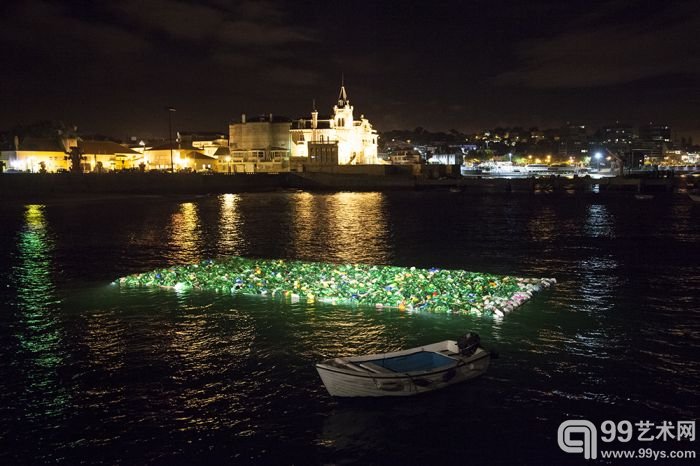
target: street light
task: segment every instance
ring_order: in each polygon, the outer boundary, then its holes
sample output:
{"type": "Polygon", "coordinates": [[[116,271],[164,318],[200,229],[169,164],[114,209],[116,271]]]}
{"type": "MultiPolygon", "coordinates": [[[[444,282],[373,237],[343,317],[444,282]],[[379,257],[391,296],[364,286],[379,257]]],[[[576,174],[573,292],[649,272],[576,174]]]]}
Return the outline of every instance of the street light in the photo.
{"type": "Polygon", "coordinates": [[[140,140],[139,145],[141,146],[142,150],[142,163],[145,170],[146,160],[146,155],[145,150],[146,144],[144,140],[140,140]]]}
{"type": "Polygon", "coordinates": [[[171,107],[166,107],[168,112],[169,120],[169,135],[170,149],[171,169],[171,173],[174,173],[173,150],[172,129],[172,115],[176,110],[175,108],[171,107]]]}
{"type": "Polygon", "coordinates": [[[603,156],[601,152],[597,152],[595,155],[595,159],[597,160],[597,168],[599,172],[600,170],[600,160],[601,160],[603,156]]]}

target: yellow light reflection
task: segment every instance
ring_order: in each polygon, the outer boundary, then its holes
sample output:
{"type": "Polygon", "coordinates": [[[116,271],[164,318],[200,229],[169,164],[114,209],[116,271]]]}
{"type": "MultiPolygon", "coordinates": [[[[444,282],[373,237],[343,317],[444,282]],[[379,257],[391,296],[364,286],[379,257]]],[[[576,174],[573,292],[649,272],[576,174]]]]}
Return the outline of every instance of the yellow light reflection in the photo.
{"type": "Polygon", "coordinates": [[[294,216],[292,228],[292,235],[297,258],[315,257],[317,261],[319,254],[326,260],[333,262],[385,264],[390,262],[392,255],[388,227],[386,200],[383,193],[360,193],[343,192],[330,195],[313,195],[303,192],[294,197],[294,216]]]}
{"type": "Polygon", "coordinates": [[[294,217],[292,221],[292,238],[293,244],[297,258],[304,258],[305,252],[313,241],[317,226],[320,222],[318,209],[314,204],[314,200],[315,196],[306,192],[295,194],[292,201],[294,217]]]}
{"type": "Polygon", "coordinates": [[[241,228],[242,222],[239,209],[241,201],[241,196],[236,194],[224,194],[219,197],[220,210],[219,231],[219,240],[217,244],[218,255],[240,255],[245,249],[245,241],[241,233],[241,228]]]}
{"type": "Polygon", "coordinates": [[[89,348],[90,352],[89,360],[92,365],[96,367],[100,367],[110,372],[118,370],[125,365],[124,356],[125,352],[125,348],[129,343],[129,336],[123,327],[123,322],[106,313],[93,313],[86,319],[85,326],[85,331],[83,334],[83,343],[89,348]]]}
{"type": "Polygon", "coordinates": [[[222,390],[219,383],[210,383],[202,385],[187,383],[192,374],[202,374],[207,376],[215,374],[247,372],[246,365],[250,358],[256,338],[256,324],[250,314],[233,309],[229,310],[226,314],[213,318],[202,312],[201,308],[182,309],[185,315],[166,330],[168,337],[168,350],[177,353],[177,373],[174,377],[184,381],[182,397],[189,416],[180,420],[186,423],[185,429],[194,429],[222,427],[231,423],[231,413],[239,413],[245,411],[249,398],[245,395],[251,388],[245,388],[257,383],[254,377],[228,381],[231,385],[243,387],[237,391],[222,390]],[[210,415],[223,405],[227,408],[219,415],[210,415]],[[223,345],[222,338],[223,333],[227,335],[223,345]]]}
{"type": "Polygon", "coordinates": [[[187,202],[180,205],[180,209],[172,215],[171,219],[169,244],[170,248],[170,258],[179,263],[193,263],[201,260],[202,248],[203,240],[201,234],[201,228],[198,210],[196,204],[187,202]]]}
{"type": "Polygon", "coordinates": [[[335,246],[337,259],[347,262],[374,262],[385,263],[390,259],[386,212],[383,193],[351,193],[337,193],[329,199],[331,230],[336,233],[329,238],[335,246]]]}

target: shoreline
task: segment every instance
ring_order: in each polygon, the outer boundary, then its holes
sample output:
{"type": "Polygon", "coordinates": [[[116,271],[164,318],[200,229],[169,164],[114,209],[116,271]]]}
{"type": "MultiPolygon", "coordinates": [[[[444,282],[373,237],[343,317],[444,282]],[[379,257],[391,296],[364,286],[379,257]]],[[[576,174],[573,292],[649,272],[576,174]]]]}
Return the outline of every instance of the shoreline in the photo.
{"type": "Polygon", "coordinates": [[[455,194],[486,194],[511,193],[534,194],[544,193],[583,194],[618,194],[683,195],[694,186],[685,178],[612,177],[604,178],[579,177],[569,178],[558,176],[522,178],[448,177],[438,178],[406,174],[386,175],[344,174],[317,172],[300,173],[215,175],[207,174],[121,173],[91,174],[0,174],[0,195],[4,201],[39,202],[97,202],[124,199],[156,200],[177,197],[195,198],[230,193],[295,191],[324,192],[347,191],[368,191],[379,192],[399,190],[410,191],[449,191],[455,194]]]}

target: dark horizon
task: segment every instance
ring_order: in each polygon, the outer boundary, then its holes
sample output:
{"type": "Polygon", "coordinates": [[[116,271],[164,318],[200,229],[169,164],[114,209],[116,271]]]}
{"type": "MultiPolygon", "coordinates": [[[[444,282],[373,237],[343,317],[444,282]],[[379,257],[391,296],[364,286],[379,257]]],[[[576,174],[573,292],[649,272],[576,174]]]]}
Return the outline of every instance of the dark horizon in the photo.
{"type": "Polygon", "coordinates": [[[0,129],[42,120],[59,120],[88,132],[120,137],[168,134],[167,106],[176,107],[173,129],[188,131],[222,131],[243,113],[250,115],[273,113],[293,118],[310,113],[313,100],[321,113],[327,113],[336,101],[342,75],[357,117],[364,113],[379,132],[420,127],[433,131],[473,132],[501,126],[555,128],[569,121],[595,127],[621,122],[635,126],[651,122],[671,125],[675,136],[700,139],[700,48],[695,36],[700,27],[700,5],[695,2],[608,1],[595,5],[579,0],[562,4],[557,1],[442,2],[438,6],[421,2],[369,2],[346,8],[310,2],[251,2],[155,0],[146,2],[126,1],[101,6],[82,1],[22,1],[0,7],[0,41],[5,49],[6,74],[0,92],[5,106],[0,118],[0,129]]]}

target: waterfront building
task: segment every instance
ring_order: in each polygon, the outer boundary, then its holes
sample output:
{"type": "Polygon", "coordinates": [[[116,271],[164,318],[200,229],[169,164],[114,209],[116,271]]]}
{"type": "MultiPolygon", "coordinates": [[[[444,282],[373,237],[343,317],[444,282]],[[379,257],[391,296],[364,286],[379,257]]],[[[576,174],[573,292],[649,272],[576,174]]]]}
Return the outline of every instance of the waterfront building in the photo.
{"type": "Polygon", "coordinates": [[[77,141],[77,145],[83,158],[81,166],[83,172],[99,172],[130,169],[135,168],[137,160],[141,157],[140,153],[118,143],[111,141],[86,141],[81,139],[77,141]]]}
{"type": "Polygon", "coordinates": [[[276,172],[289,170],[290,144],[290,132],[291,122],[289,118],[271,114],[248,119],[244,113],[240,122],[229,124],[229,145],[230,155],[219,159],[218,170],[231,173],[276,172]]]}
{"type": "Polygon", "coordinates": [[[186,166],[186,170],[190,170],[196,172],[212,172],[216,170],[218,161],[217,157],[208,155],[200,151],[191,151],[187,159],[188,162],[186,166]]]}
{"type": "Polygon", "coordinates": [[[145,148],[143,161],[145,170],[161,170],[168,171],[172,168],[176,171],[213,171],[217,162],[215,157],[206,155],[190,144],[179,142],[173,142],[172,144],[166,143],[149,148],[145,148]]]}
{"type": "Polygon", "coordinates": [[[192,146],[204,154],[211,157],[216,157],[216,153],[221,151],[218,150],[224,147],[228,148],[229,144],[228,135],[220,132],[179,132],[177,134],[177,140],[192,146]]]}
{"type": "Polygon", "coordinates": [[[561,130],[559,145],[559,155],[561,159],[567,159],[571,157],[582,157],[588,155],[588,150],[589,140],[586,127],[585,125],[567,123],[561,130]]]}
{"type": "Polygon", "coordinates": [[[621,123],[618,120],[614,125],[601,127],[595,134],[595,140],[592,140],[590,144],[592,154],[596,154],[599,152],[606,154],[606,160],[611,157],[611,166],[625,166],[630,167],[635,165],[632,149],[633,145],[637,138],[633,127],[629,125],[621,123]]]}
{"type": "Polygon", "coordinates": [[[360,115],[359,120],[354,117],[354,108],[350,103],[345,87],[342,84],[337,103],[333,108],[333,113],[329,116],[320,116],[314,105],[310,118],[300,118],[293,122],[290,132],[291,136],[291,144],[290,153],[292,160],[315,164],[349,165],[362,164],[377,164],[377,133],[364,115],[360,115]]]}
{"type": "Polygon", "coordinates": [[[601,142],[611,149],[619,147],[627,147],[635,138],[634,130],[632,126],[623,124],[616,122],[616,124],[612,126],[605,126],[600,129],[600,136],[601,142]]]}
{"type": "Polygon", "coordinates": [[[55,136],[42,137],[28,136],[21,138],[15,135],[13,145],[10,150],[4,150],[1,157],[7,169],[34,173],[45,172],[49,173],[71,170],[70,151],[77,148],[82,158],[80,166],[82,172],[98,172],[120,170],[134,167],[134,162],[141,154],[125,146],[109,140],[84,140],[69,132],[58,131],[55,136]]]}
{"type": "Polygon", "coordinates": [[[211,157],[213,157],[217,160],[213,166],[213,171],[218,172],[226,173],[226,172],[230,173],[231,172],[230,168],[231,156],[230,148],[227,146],[223,147],[219,147],[216,151],[211,157]]]}
{"type": "Polygon", "coordinates": [[[71,163],[66,159],[69,144],[77,145],[76,141],[72,139],[68,141],[58,135],[54,137],[40,137],[28,136],[20,140],[19,136],[14,136],[13,146],[7,150],[3,150],[0,155],[0,159],[4,164],[5,168],[10,170],[31,172],[35,173],[42,172],[55,172],[68,169],[71,163]]]}
{"type": "Polygon", "coordinates": [[[461,151],[456,151],[449,153],[434,154],[426,161],[430,164],[451,165],[461,165],[464,161],[464,157],[461,151]]]}
{"type": "Polygon", "coordinates": [[[639,140],[646,142],[652,142],[668,144],[671,142],[671,129],[668,125],[662,124],[656,124],[650,123],[647,125],[640,126],[639,131],[639,140]]]}
{"type": "Polygon", "coordinates": [[[389,154],[389,160],[392,165],[417,165],[421,163],[422,159],[420,152],[416,150],[401,150],[399,151],[395,151],[389,154]]]}
{"type": "Polygon", "coordinates": [[[632,148],[633,158],[637,165],[649,164],[654,165],[662,162],[666,152],[670,147],[671,143],[671,128],[667,125],[650,123],[639,127],[639,138],[633,144],[632,148]]]}

